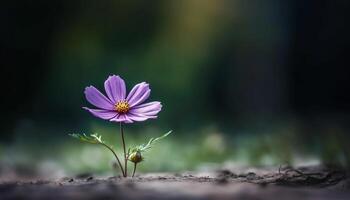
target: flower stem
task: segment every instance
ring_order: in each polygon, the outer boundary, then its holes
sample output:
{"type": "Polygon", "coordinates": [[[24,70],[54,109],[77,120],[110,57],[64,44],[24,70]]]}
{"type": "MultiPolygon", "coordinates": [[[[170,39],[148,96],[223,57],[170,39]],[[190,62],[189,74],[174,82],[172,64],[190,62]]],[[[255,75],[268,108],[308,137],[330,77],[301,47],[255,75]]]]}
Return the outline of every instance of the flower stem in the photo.
{"type": "Polygon", "coordinates": [[[138,163],[134,163],[134,167],[132,175],[133,178],[136,170],[137,164],[138,163]]]}
{"type": "Polygon", "coordinates": [[[124,134],[123,129],[122,122],[120,122],[120,130],[122,139],[124,154],[124,160],[125,164],[124,165],[124,177],[127,177],[127,157],[125,143],[124,134]]]}

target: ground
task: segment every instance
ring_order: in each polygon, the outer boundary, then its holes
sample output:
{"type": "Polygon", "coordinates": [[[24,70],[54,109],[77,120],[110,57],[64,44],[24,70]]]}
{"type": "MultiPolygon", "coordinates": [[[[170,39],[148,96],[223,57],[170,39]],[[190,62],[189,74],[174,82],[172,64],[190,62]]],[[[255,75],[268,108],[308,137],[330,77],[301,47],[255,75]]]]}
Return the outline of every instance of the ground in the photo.
{"type": "Polygon", "coordinates": [[[99,177],[88,174],[84,174],[74,177],[66,177],[53,181],[44,180],[20,181],[1,181],[0,186],[0,199],[82,199],[86,200],[109,199],[149,199],[153,200],[162,199],[179,199],[183,200],[188,199],[255,199],[259,200],[270,199],[281,199],[294,200],[313,199],[317,200],[330,199],[350,199],[350,183],[346,171],[335,167],[313,166],[315,167],[304,167],[295,169],[290,167],[268,168],[239,168],[220,170],[209,172],[163,173],[138,174],[133,178],[111,177],[99,177]]]}

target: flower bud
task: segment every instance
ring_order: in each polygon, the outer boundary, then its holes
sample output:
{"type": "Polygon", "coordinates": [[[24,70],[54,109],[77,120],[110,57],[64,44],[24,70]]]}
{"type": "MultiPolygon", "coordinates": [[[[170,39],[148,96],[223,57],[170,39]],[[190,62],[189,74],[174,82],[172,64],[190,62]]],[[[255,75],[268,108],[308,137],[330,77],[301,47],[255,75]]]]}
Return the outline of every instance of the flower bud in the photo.
{"type": "Polygon", "coordinates": [[[133,152],[130,154],[128,159],[132,162],[134,163],[138,163],[142,161],[143,159],[143,158],[140,151],[136,151],[134,152],[133,152]]]}

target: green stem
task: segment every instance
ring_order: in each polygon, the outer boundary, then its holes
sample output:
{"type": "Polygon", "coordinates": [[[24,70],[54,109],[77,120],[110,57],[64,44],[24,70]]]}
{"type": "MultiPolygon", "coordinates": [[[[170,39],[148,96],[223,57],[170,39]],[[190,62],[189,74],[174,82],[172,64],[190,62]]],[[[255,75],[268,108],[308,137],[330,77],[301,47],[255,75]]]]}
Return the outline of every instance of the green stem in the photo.
{"type": "Polygon", "coordinates": [[[136,170],[137,164],[138,163],[134,163],[134,168],[132,176],[133,178],[136,170]]]}
{"type": "Polygon", "coordinates": [[[117,155],[113,149],[107,145],[102,143],[101,144],[107,148],[112,152],[116,159],[122,172],[122,173],[124,177],[124,173],[125,174],[121,163],[117,155]]]}
{"type": "Polygon", "coordinates": [[[124,134],[123,129],[122,122],[120,122],[120,130],[122,139],[124,154],[124,162],[125,160],[124,169],[124,177],[127,177],[127,157],[125,143],[124,134]]]}

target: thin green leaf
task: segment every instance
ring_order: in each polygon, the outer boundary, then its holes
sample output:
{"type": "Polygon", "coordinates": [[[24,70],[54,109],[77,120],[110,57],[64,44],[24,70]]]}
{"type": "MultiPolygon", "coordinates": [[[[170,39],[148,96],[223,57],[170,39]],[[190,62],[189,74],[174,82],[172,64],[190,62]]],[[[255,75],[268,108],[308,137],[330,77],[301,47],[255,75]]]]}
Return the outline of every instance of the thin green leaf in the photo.
{"type": "Polygon", "coordinates": [[[79,140],[83,142],[86,142],[92,144],[99,144],[104,145],[109,147],[110,146],[106,144],[105,141],[102,140],[102,136],[96,133],[94,134],[89,135],[83,134],[69,134],[70,136],[79,140]]]}
{"type": "Polygon", "coordinates": [[[85,134],[69,134],[70,136],[79,140],[83,142],[91,143],[92,144],[96,144],[100,143],[95,137],[89,136],[85,134]]]}
{"type": "Polygon", "coordinates": [[[139,146],[139,150],[141,151],[145,151],[151,148],[154,143],[166,137],[173,132],[171,131],[168,132],[161,136],[156,138],[151,138],[147,144],[145,145],[143,144],[139,146]]]}

